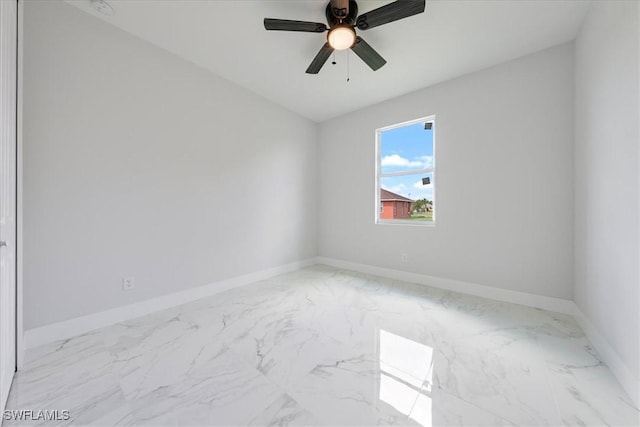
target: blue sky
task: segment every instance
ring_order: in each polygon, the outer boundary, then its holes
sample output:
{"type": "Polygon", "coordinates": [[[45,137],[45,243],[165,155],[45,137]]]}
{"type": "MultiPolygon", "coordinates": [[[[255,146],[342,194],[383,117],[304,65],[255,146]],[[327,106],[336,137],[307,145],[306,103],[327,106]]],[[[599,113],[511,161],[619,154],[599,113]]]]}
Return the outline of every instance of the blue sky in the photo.
{"type": "MultiPolygon", "coordinates": [[[[381,132],[380,152],[381,156],[381,173],[417,170],[433,167],[433,130],[424,130],[424,122],[392,129],[381,132]]],[[[422,198],[433,199],[433,184],[424,187],[421,180],[428,175],[433,183],[433,175],[429,172],[412,175],[381,178],[381,187],[414,200],[422,198]]]]}

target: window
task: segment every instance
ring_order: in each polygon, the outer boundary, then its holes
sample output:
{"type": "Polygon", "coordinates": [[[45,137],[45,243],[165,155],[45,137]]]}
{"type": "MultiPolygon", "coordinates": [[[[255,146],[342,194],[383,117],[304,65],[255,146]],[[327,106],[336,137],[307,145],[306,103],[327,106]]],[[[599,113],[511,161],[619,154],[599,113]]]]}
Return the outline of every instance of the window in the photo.
{"type": "Polygon", "coordinates": [[[377,158],[376,173],[376,223],[417,224],[435,224],[435,116],[420,119],[379,129],[376,133],[377,158]]]}

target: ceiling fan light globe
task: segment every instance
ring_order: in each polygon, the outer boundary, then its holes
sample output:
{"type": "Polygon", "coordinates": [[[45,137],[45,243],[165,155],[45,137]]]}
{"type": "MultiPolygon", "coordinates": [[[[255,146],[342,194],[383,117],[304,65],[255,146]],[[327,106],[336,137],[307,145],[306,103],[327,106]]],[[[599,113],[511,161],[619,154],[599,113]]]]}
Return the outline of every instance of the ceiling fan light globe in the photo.
{"type": "Polygon", "coordinates": [[[352,27],[345,25],[341,25],[335,27],[331,29],[328,35],[328,42],[331,47],[336,50],[345,50],[351,48],[355,42],[356,36],[355,32],[352,27]]]}

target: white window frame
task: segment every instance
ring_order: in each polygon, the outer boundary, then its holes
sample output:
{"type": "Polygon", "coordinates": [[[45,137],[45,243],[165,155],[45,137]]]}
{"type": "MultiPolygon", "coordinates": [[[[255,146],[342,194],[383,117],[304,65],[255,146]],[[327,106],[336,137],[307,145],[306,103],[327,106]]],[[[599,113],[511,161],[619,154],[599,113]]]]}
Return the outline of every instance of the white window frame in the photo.
{"type": "Polygon", "coordinates": [[[375,224],[394,225],[435,226],[436,222],[436,119],[435,115],[432,115],[420,118],[396,124],[376,129],[375,140],[376,159],[375,172],[375,224]],[[409,220],[397,219],[381,219],[382,203],[380,199],[380,184],[381,178],[397,176],[419,175],[431,173],[431,183],[433,187],[433,201],[432,221],[409,220]],[[418,123],[432,123],[433,137],[433,163],[431,168],[418,169],[405,171],[401,171],[381,173],[381,162],[382,158],[381,151],[381,136],[382,132],[393,129],[412,125],[418,123]]]}

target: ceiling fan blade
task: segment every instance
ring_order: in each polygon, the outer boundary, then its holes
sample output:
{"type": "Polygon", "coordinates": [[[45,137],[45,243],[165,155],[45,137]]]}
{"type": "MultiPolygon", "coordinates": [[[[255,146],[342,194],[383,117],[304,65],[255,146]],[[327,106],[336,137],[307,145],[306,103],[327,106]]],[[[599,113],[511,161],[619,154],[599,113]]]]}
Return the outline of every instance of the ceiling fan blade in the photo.
{"type": "Polygon", "coordinates": [[[311,32],[321,33],[327,31],[327,26],[322,23],[309,22],[303,21],[289,20],[265,18],[264,21],[264,26],[266,30],[288,31],[311,32]]]}
{"type": "Polygon", "coordinates": [[[355,43],[351,48],[353,52],[361,58],[374,72],[386,64],[386,60],[382,57],[365,41],[361,37],[357,37],[355,43]]]}
{"type": "Polygon", "coordinates": [[[349,14],[349,0],[331,0],[331,8],[333,15],[337,18],[342,19],[346,18],[349,14]]]}
{"type": "Polygon", "coordinates": [[[327,41],[323,46],[318,53],[311,63],[305,73],[312,74],[317,74],[325,63],[334,50],[327,41]]]}
{"type": "Polygon", "coordinates": [[[368,12],[363,14],[357,18],[356,25],[360,30],[365,30],[424,12],[425,8],[425,0],[399,0],[368,12]]]}

